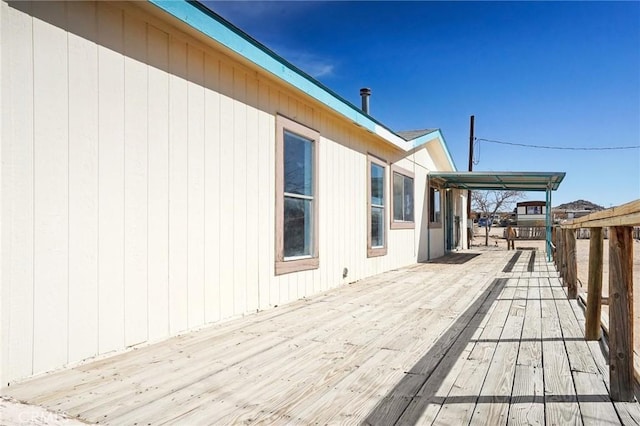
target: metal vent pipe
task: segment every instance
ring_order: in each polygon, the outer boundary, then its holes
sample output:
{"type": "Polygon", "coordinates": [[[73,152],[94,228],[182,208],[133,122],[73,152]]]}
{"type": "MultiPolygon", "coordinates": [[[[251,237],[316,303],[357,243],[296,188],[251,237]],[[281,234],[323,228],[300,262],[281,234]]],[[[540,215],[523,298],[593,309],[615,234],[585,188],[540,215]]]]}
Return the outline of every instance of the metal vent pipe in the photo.
{"type": "Polygon", "coordinates": [[[371,89],[369,88],[361,88],[360,91],[361,99],[362,101],[361,108],[364,113],[369,114],[369,98],[371,94],[371,89]]]}

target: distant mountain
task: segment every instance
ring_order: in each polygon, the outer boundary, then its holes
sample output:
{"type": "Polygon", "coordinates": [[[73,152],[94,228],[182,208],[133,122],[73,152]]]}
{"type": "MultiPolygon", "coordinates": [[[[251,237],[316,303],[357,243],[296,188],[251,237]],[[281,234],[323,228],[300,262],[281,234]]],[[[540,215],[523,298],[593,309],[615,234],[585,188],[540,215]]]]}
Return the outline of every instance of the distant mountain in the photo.
{"type": "Polygon", "coordinates": [[[604,207],[585,200],[578,200],[571,202],[567,203],[556,206],[554,209],[565,210],[584,210],[597,211],[604,210],[604,207]]]}

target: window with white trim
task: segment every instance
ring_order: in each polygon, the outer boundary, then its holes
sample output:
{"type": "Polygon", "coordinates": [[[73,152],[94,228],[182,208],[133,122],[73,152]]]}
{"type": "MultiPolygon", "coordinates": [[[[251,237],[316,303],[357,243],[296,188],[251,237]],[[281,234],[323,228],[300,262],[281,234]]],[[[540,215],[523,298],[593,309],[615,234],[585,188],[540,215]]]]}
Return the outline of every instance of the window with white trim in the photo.
{"type": "Polygon", "coordinates": [[[317,178],[317,148],[319,137],[318,132],[282,116],[277,116],[276,157],[276,274],[280,274],[318,268],[318,219],[317,178]]]}

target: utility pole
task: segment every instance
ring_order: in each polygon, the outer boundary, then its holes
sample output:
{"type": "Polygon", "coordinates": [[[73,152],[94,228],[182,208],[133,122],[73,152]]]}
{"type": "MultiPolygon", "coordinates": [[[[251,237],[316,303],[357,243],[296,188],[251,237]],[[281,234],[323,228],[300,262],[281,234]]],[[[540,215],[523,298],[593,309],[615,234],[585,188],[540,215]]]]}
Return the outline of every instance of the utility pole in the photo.
{"type": "MultiPolygon", "coordinates": [[[[471,246],[471,238],[473,230],[473,221],[471,217],[471,190],[468,190],[467,207],[467,247],[470,248],[471,246]]],[[[469,149],[469,154],[468,171],[471,172],[473,168],[473,160],[474,138],[474,115],[470,115],[470,126],[469,149]]]]}
{"type": "Polygon", "coordinates": [[[473,167],[473,159],[474,137],[474,115],[470,115],[470,127],[469,148],[469,154],[468,171],[471,172],[473,167]]]}

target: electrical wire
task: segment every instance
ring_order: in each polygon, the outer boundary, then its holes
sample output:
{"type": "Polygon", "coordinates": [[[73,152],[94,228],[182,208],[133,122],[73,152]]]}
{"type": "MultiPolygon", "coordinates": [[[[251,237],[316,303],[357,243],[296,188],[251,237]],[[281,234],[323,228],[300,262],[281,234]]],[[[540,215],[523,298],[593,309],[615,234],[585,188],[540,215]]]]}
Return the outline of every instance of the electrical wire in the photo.
{"type": "Polygon", "coordinates": [[[585,151],[596,151],[615,150],[619,150],[640,149],[640,145],[632,146],[603,147],[567,147],[551,146],[537,145],[508,142],[496,140],[481,138],[475,138],[475,141],[480,142],[485,142],[506,145],[540,149],[562,150],[585,151]]]}
{"type": "Polygon", "coordinates": [[[480,155],[481,145],[479,142],[478,144],[474,144],[474,151],[475,151],[472,158],[473,165],[478,165],[480,162],[480,155]]]}

